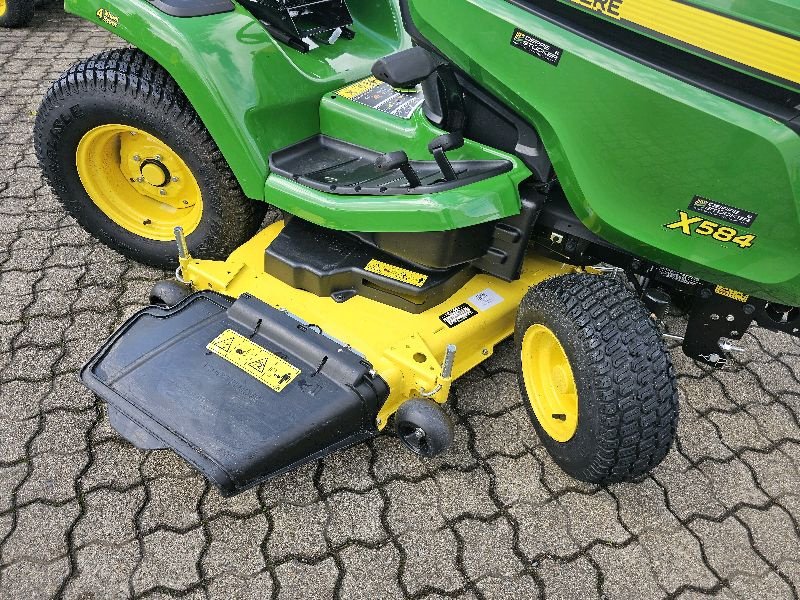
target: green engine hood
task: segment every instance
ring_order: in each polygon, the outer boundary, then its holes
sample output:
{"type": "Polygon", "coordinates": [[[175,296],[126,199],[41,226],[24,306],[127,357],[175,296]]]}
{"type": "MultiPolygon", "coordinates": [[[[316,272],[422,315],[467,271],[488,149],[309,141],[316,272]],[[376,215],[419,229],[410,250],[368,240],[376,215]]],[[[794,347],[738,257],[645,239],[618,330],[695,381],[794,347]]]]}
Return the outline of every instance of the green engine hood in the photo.
{"type": "MultiPolygon", "coordinates": [[[[769,81],[792,90],[800,90],[800,3],[796,0],[557,0],[562,3],[587,12],[650,37],[699,55],[710,60],[769,81]]],[[[527,0],[528,4],[538,5],[540,0],[527,0]]]]}

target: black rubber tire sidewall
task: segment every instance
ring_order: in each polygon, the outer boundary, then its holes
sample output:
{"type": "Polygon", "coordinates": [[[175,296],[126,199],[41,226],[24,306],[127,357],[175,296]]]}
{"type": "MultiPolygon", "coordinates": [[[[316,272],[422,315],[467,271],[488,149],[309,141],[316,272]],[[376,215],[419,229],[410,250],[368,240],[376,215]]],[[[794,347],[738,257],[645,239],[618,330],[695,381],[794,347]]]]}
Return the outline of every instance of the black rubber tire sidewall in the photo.
{"type": "MultiPolygon", "coordinates": [[[[114,74],[114,80],[94,83],[94,77],[83,76],[83,85],[76,86],[66,83],[67,90],[51,88],[38,114],[35,127],[37,154],[46,178],[66,209],[85,229],[102,242],[134,260],[161,268],[173,268],[178,264],[175,241],[150,240],[129,231],[112,220],[92,201],[84,188],[77,171],[75,156],[79,142],[85,134],[100,125],[117,124],[131,126],[151,134],[166,144],[182,158],[196,179],[202,193],[203,211],[200,223],[186,238],[190,252],[197,258],[222,259],[257,231],[267,208],[266,204],[245,198],[215,145],[194,111],[179,94],[166,88],[164,74],[160,85],[145,81],[132,85],[114,74]],[[65,96],[61,102],[56,96],[65,96]]],[[[142,61],[139,51],[127,51],[130,55],[142,61]]],[[[90,65],[91,59],[83,63],[90,65]]]]}
{"type": "MultiPolygon", "coordinates": [[[[589,467],[596,451],[595,433],[599,428],[595,386],[583,366],[586,362],[584,349],[580,343],[571,324],[564,318],[559,318],[554,308],[541,304],[531,305],[531,310],[524,313],[518,321],[518,331],[523,332],[535,324],[545,325],[555,334],[562,346],[570,363],[578,392],[578,426],[573,438],[564,443],[557,442],[545,432],[534,412],[522,379],[522,368],[519,369],[521,390],[524,404],[542,443],[561,468],[571,475],[579,474],[589,467]]],[[[521,357],[521,338],[516,344],[516,355],[521,357]]]]}
{"type": "Polygon", "coordinates": [[[34,2],[31,0],[7,0],[6,9],[6,13],[0,17],[0,28],[20,28],[29,25],[33,18],[35,13],[34,2]]]}

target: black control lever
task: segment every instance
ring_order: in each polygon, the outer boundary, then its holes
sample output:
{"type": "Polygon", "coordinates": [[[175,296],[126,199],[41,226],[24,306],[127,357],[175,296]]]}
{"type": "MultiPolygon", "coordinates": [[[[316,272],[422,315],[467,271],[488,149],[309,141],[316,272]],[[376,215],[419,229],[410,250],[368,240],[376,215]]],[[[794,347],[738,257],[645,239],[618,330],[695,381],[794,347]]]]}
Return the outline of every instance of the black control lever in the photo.
{"type": "Polygon", "coordinates": [[[378,170],[387,172],[392,170],[399,169],[407,180],[410,188],[415,188],[421,185],[421,181],[410,163],[407,155],[403,150],[387,153],[380,156],[375,160],[375,166],[378,170]]]}
{"type": "Polygon", "coordinates": [[[454,181],[458,178],[456,173],[446,154],[447,151],[461,148],[464,144],[464,139],[462,134],[456,132],[442,135],[435,138],[429,143],[428,147],[441,171],[447,181],[454,181]]]}

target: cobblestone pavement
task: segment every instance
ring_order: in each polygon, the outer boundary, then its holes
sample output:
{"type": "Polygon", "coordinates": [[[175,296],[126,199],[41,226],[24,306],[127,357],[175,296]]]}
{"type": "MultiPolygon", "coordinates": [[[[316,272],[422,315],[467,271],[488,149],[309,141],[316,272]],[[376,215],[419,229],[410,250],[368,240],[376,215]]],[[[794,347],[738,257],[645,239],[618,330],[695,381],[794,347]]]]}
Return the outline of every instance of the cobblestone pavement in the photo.
{"type": "Polygon", "coordinates": [[[41,179],[31,148],[32,115],[47,84],[70,63],[118,42],[106,33],[52,9],[38,15],[33,30],[0,31],[0,503],[0,598],[66,597],[357,598],[660,598],[798,598],[800,581],[800,342],[758,330],[743,341],[749,352],[738,373],[711,373],[674,352],[680,379],[682,410],[678,443],[663,465],[641,482],[605,488],[579,484],[556,470],[529,427],[514,380],[509,344],[501,345],[494,358],[456,384],[453,410],[457,425],[456,446],[442,458],[424,463],[401,450],[394,439],[382,437],[303,468],[227,501],[169,452],[139,452],[111,431],[101,405],[77,383],[76,371],[100,340],[140,306],[161,273],[132,263],[90,239],[61,209],[41,179]]]}

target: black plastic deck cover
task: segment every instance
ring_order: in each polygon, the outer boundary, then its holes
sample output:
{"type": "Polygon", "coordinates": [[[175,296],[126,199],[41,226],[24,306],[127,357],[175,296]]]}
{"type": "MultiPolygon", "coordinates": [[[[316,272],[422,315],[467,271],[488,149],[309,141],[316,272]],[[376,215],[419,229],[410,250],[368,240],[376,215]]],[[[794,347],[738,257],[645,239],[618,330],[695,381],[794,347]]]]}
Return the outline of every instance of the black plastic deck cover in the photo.
{"type": "Polygon", "coordinates": [[[171,308],[149,307],[135,314],[111,337],[81,371],[82,381],[108,404],[112,423],[124,437],[141,448],[170,447],[230,496],[299,465],[375,435],[377,412],[389,391],[381,377],[370,375],[371,365],[345,345],[323,335],[317,327],[307,325],[245,293],[237,302],[213,292],[198,292],[171,308]],[[207,349],[208,344],[230,329],[301,370],[279,393],[244,370],[207,349]]]}
{"type": "MultiPolygon", "coordinates": [[[[464,285],[476,273],[466,263],[445,269],[435,269],[412,263],[380,250],[354,235],[325,228],[294,217],[286,225],[265,251],[264,271],[294,288],[304,290],[319,296],[331,296],[338,301],[345,301],[354,295],[360,295],[414,314],[420,313],[443,302],[464,285]],[[373,259],[405,271],[409,279],[388,277],[368,270],[367,266],[373,259]]],[[[456,238],[445,234],[441,239],[442,243],[454,242],[456,238]]],[[[467,232],[475,234],[474,229],[467,232]]]]}

